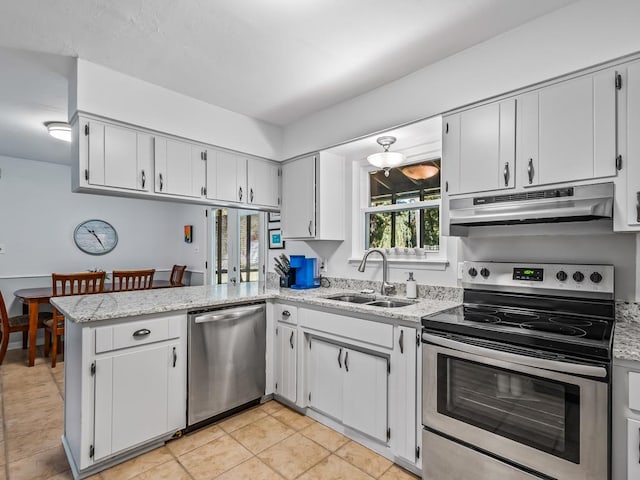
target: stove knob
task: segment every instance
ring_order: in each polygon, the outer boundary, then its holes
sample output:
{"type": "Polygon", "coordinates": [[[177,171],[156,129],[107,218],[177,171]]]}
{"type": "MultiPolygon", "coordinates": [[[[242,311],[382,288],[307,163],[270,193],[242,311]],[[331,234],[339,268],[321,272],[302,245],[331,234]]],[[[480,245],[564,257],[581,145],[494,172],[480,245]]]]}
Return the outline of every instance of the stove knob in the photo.
{"type": "Polygon", "coordinates": [[[478,272],[477,271],[474,267],[472,267],[468,270],[468,274],[472,277],[476,277],[478,272]]]}
{"type": "Polygon", "coordinates": [[[573,274],[573,280],[579,283],[583,281],[584,279],[584,274],[578,271],[573,274]]]}
{"type": "Polygon", "coordinates": [[[567,280],[568,276],[566,272],[562,270],[558,272],[557,271],[556,277],[558,280],[563,282],[567,280]]]}
{"type": "Polygon", "coordinates": [[[484,278],[485,278],[489,277],[490,273],[490,271],[486,268],[482,268],[480,271],[481,276],[484,278]]]}
{"type": "Polygon", "coordinates": [[[590,276],[590,280],[594,283],[600,283],[602,280],[602,275],[598,272],[593,272],[590,276]]]}

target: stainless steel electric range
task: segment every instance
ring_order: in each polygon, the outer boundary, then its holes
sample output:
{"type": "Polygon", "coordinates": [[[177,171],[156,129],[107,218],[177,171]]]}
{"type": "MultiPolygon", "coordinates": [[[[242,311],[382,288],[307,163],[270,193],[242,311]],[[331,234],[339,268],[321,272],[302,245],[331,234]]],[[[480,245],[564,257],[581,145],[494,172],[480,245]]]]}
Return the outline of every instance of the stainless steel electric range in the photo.
{"type": "Polygon", "coordinates": [[[525,480],[542,479],[573,480],[608,480],[610,467],[610,386],[611,352],[615,315],[613,296],[614,271],[612,266],[473,262],[465,262],[463,274],[464,305],[423,318],[423,478],[430,480],[525,480]]]}

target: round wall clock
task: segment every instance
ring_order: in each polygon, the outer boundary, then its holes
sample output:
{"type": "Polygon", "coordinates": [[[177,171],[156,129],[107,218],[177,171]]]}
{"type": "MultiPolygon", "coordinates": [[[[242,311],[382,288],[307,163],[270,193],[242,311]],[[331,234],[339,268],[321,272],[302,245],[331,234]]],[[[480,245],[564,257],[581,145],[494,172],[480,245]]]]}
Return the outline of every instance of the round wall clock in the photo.
{"type": "Polygon", "coordinates": [[[114,227],[107,222],[102,220],[93,219],[82,222],[78,225],[74,232],[74,240],[78,248],[87,254],[96,255],[102,255],[108,253],[114,249],[118,242],[118,236],[114,227]]]}

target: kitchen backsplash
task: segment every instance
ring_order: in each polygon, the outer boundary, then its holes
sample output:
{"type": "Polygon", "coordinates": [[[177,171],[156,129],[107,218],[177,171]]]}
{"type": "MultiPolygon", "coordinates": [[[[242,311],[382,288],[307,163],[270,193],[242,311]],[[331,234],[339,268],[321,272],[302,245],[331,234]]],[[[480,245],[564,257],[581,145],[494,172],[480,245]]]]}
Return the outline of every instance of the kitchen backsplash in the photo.
{"type": "MultiPolygon", "coordinates": [[[[455,287],[424,285],[418,284],[417,292],[419,298],[428,298],[437,300],[462,302],[462,289],[455,287]]],[[[376,293],[380,292],[381,282],[356,279],[352,279],[332,277],[323,277],[322,282],[323,286],[339,289],[361,291],[359,290],[368,289],[372,290],[376,293]]],[[[267,288],[279,288],[279,277],[276,273],[269,272],[267,275],[267,288]]],[[[406,293],[406,287],[405,283],[392,283],[396,288],[396,296],[404,297],[406,293]]]]}

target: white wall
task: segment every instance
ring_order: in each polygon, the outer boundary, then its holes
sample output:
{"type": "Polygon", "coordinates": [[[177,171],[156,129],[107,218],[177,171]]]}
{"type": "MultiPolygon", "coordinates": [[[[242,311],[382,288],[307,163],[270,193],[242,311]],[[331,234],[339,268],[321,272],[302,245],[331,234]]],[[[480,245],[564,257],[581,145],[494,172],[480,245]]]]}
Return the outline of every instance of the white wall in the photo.
{"type": "Polygon", "coordinates": [[[311,115],[285,127],[282,156],[286,158],[327,147],[402,124],[432,116],[471,103],[536,83],[640,50],[640,35],[637,30],[640,23],[640,3],[636,0],[583,0],[551,13],[370,92],[311,115]]]}
{"type": "Polygon", "coordinates": [[[276,159],[280,156],[282,140],[282,128],[221,108],[87,61],[78,58],[75,77],[70,80],[69,105],[69,116],[77,110],[90,113],[197,141],[272,159],[276,159]]]}
{"type": "Polygon", "coordinates": [[[203,252],[206,241],[203,228],[199,230],[196,222],[200,216],[201,207],[156,201],[72,193],[70,183],[71,174],[68,166],[0,156],[0,244],[5,245],[6,253],[0,255],[0,288],[13,314],[21,313],[20,305],[13,301],[13,291],[19,288],[50,285],[50,273],[55,272],[72,272],[98,268],[102,270],[152,268],[159,270],[157,278],[166,278],[173,264],[187,264],[189,269],[203,270],[204,262],[195,251],[203,252]],[[92,256],[79,251],[73,240],[73,233],[77,223],[92,218],[105,219],[117,229],[119,240],[117,247],[105,256],[92,256]],[[195,224],[194,244],[183,243],[183,228],[184,224],[195,224]]]}

